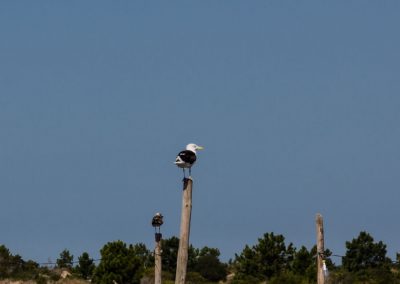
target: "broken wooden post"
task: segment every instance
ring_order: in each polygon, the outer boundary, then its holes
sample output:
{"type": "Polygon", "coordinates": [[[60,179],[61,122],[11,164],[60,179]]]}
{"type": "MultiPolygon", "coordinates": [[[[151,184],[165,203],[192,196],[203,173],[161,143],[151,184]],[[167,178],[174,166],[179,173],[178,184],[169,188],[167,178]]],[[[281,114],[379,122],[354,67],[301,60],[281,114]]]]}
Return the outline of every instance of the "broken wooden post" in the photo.
{"type": "Polygon", "coordinates": [[[317,284],[325,284],[325,277],[323,269],[324,263],[324,235],[323,220],[322,215],[318,213],[316,216],[316,221],[317,241],[317,284]]]}

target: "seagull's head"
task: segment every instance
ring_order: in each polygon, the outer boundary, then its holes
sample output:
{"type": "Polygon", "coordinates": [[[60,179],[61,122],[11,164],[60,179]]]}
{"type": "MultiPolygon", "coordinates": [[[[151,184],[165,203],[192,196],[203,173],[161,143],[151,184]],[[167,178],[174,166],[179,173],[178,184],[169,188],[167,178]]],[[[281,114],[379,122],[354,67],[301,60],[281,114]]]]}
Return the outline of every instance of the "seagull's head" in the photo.
{"type": "Polygon", "coordinates": [[[196,153],[197,150],[201,150],[205,148],[202,148],[204,147],[191,143],[186,146],[186,150],[192,151],[192,152],[196,153]]]}

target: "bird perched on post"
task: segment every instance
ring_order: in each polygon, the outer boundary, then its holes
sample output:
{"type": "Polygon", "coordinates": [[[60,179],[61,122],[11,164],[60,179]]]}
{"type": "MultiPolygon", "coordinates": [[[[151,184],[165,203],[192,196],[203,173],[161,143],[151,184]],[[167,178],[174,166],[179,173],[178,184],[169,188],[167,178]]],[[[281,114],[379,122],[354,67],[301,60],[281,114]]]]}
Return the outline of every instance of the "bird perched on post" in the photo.
{"type": "Polygon", "coordinates": [[[156,241],[158,242],[160,241],[162,236],[160,232],[160,228],[162,224],[163,226],[163,215],[160,213],[156,213],[152,220],[152,225],[155,229],[155,233],[156,241]],[[158,233],[157,231],[158,228],[158,233]]]}
{"type": "Polygon", "coordinates": [[[160,213],[156,213],[152,220],[152,226],[155,227],[160,227],[163,223],[163,215],[160,213]]]}
{"type": "Polygon", "coordinates": [[[189,177],[191,174],[191,168],[196,161],[197,158],[196,153],[197,150],[201,150],[204,148],[198,145],[191,143],[186,146],[186,150],[181,151],[177,156],[175,161],[174,163],[179,167],[183,169],[184,177],[185,178],[186,178],[185,173],[185,168],[189,168],[189,177]]]}

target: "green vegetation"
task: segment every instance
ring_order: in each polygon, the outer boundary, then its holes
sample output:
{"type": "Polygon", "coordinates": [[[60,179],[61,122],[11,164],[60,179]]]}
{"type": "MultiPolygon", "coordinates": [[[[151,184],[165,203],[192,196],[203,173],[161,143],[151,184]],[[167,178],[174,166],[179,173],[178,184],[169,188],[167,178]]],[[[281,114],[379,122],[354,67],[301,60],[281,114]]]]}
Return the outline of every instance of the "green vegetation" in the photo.
{"type": "Polygon", "coordinates": [[[67,249],[65,249],[60,253],[60,257],[56,260],[57,266],[57,268],[63,269],[64,268],[70,270],[72,269],[73,263],[73,257],[67,249]]]}
{"type": "Polygon", "coordinates": [[[88,253],[86,252],[84,252],[78,259],[79,261],[75,271],[78,275],[80,277],[85,280],[91,279],[95,268],[94,260],[91,258],[90,258],[88,253]]]}
{"type": "Polygon", "coordinates": [[[143,272],[143,268],[140,257],[136,253],[132,245],[131,244],[128,248],[126,244],[121,241],[108,242],[100,251],[101,255],[101,260],[98,266],[95,270],[93,280],[94,283],[104,284],[113,283],[130,283],[135,284],[140,283],[140,279],[143,272]]]}
{"type": "MultiPolygon", "coordinates": [[[[303,284],[312,283],[316,283],[316,255],[317,251],[315,246],[309,251],[303,246],[297,251],[291,243],[286,246],[283,235],[275,235],[272,233],[266,233],[263,237],[258,240],[258,244],[251,247],[246,245],[241,254],[236,256],[230,268],[236,274],[231,284],[260,283],[299,283],[303,284]]],[[[376,283],[400,283],[399,264],[393,263],[386,255],[386,246],[381,242],[375,243],[372,237],[367,232],[361,232],[359,236],[350,242],[346,242],[347,253],[343,258],[343,264],[336,267],[329,257],[333,254],[327,249],[324,253],[327,267],[329,272],[328,283],[348,284],[359,283],[369,284],[376,283]]],[[[399,253],[396,257],[400,258],[399,253]]]]}
{"type": "MultiPolygon", "coordinates": [[[[271,233],[265,233],[254,246],[245,245],[241,253],[227,264],[220,261],[220,251],[216,248],[204,247],[199,249],[190,246],[189,250],[187,284],[207,284],[224,282],[234,284],[257,284],[261,283],[274,284],[284,283],[289,284],[307,284],[316,283],[316,246],[309,249],[302,246],[297,250],[292,243],[287,244],[283,235],[271,233]]],[[[25,261],[21,256],[12,254],[6,246],[0,244],[0,280],[6,279],[32,281],[28,283],[89,283],[109,284],[118,283],[130,284],[154,282],[154,257],[151,251],[143,244],[128,245],[121,241],[113,241],[106,244],[100,249],[101,259],[98,263],[85,252],[74,262],[74,257],[66,248],[61,252],[53,267],[49,267],[45,264],[41,265],[31,260],[25,261]],[[62,279],[66,271],[70,280],[62,279]]],[[[359,236],[345,243],[347,253],[343,257],[341,265],[335,265],[331,260],[332,253],[328,250],[324,251],[325,260],[329,271],[328,284],[351,284],[355,283],[374,284],[392,284],[400,283],[400,253],[394,262],[386,256],[386,245],[381,241],[375,242],[372,236],[366,232],[360,232],[359,236]]],[[[163,259],[163,283],[169,284],[174,282],[179,239],[175,237],[162,240],[163,259]]]]}

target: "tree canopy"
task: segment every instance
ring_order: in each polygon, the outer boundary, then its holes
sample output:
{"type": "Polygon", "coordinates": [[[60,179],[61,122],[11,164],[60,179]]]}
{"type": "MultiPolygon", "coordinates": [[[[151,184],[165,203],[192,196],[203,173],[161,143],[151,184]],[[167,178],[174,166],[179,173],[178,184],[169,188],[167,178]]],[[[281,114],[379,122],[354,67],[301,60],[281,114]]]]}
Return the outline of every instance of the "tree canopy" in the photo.
{"type": "Polygon", "coordinates": [[[59,268],[63,268],[72,269],[73,263],[73,255],[66,249],[64,249],[60,254],[59,258],[56,261],[58,269],[59,268]]]}
{"type": "Polygon", "coordinates": [[[83,252],[81,256],[78,257],[78,264],[76,268],[76,273],[77,271],[78,275],[84,279],[89,279],[92,277],[95,267],[94,260],[91,258],[90,258],[88,253],[87,252],[83,252]]]}
{"type": "Polygon", "coordinates": [[[371,268],[386,266],[390,261],[386,256],[386,245],[381,241],[375,244],[373,237],[365,231],[362,231],[357,238],[354,239],[350,242],[346,242],[346,247],[347,249],[346,254],[343,258],[343,265],[347,270],[352,271],[358,271],[363,270],[371,268]]]}
{"type": "MultiPolygon", "coordinates": [[[[234,260],[227,264],[220,261],[220,249],[206,246],[201,248],[196,248],[190,245],[189,250],[187,277],[187,283],[205,284],[216,283],[224,281],[230,273],[230,284],[257,284],[262,283],[277,284],[281,283],[294,284],[310,284],[316,282],[316,260],[317,250],[315,245],[310,249],[304,246],[296,249],[292,243],[286,243],[283,235],[270,232],[265,234],[253,245],[245,245],[240,254],[236,254],[234,260]]],[[[45,283],[50,280],[55,281],[59,279],[60,268],[67,269],[73,273],[73,277],[89,280],[94,283],[105,284],[123,283],[130,284],[141,283],[145,278],[150,284],[154,275],[154,255],[143,243],[127,244],[122,241],[115,241],[106,243],[100,250],[101,258],[98,266],[86,251],[80,255],[77,262],[73,262],[73,256],[66,248],[61,252],[54,269],[47,266],[41,266],[32,260],[24,261],[21,256],[12,254],[6,246],[0,244],[0,279],[27,279],[34,280],[38,283],[45,283]]],[[[400,283],[400,252],[396,257],[397,263],[393,263],[386,255],[386,245],[381,241],[376,242],[370,234],[364,231],[355,238],[345,243],[346,252],[341,265],[335,265],[331,259],[332,253],[328,248],[323,253],[329,272],[329,283],[347,284],[354,283],[363,283],[367,284],[380,283],[385,284],[400,283]]],[[[168,283],[172,283],[175,277],[176,261],[179,244],[179,239],[175,237],[162,240],[163,279],[168,283]]]]}
{"type": "Polygon", "coordinates": [[[132,245],[128,246],[121,241],[108,242],[100,251],[101,255],[101,260],[98,266],[95,270],[93,280],[94,283],[105,284],[121,283],[130,284],[138,284],[142,275],[144,267],[140,256],[132,245]]]}
{"type": "Polygon", "coordinates": [[[355,238],[351,241],[346,241],[346,246],[347,250],[342,263],[345,270],[352,273],[355,280],[365,281],[371,279],[382,280],[382,283],[394,283],[393,275],[390,270],[392,266],[391,260],[386,255],[387,252],[386,245],[381,241],[375,243],[373,238],[369,233],[362,231],[357,238],[355,238]]]}
{"type": "Polygon", "coordinates": [[[235,264],[237,271],[237,278],[244,277],[250,275],[260,280],[267,280],[275,275],[279,275],[286,270],[289,269],[293,261],[295,251],[291,243],[286,247],[284,235],[276,235],[273,233],[265,233],[263,237],[258,239],[258,243],[252,247],[246,246],[240,255],[236,255],[235,264]]]}

